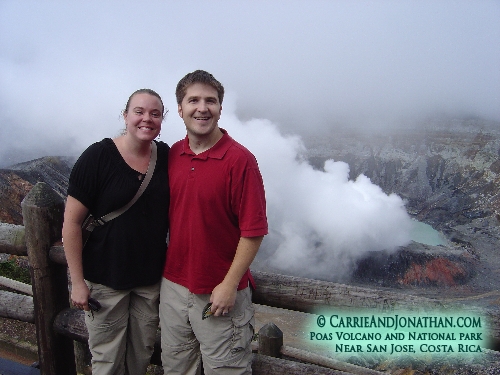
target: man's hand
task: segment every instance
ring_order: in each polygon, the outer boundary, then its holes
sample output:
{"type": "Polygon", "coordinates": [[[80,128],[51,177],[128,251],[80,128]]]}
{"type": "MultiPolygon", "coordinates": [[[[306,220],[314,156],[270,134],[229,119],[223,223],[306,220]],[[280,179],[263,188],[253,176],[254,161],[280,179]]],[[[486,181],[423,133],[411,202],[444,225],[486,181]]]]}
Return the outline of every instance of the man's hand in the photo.
{"type": "Polygon", "coordinates": [[[241,237],[239,241],[233,261],[230,268],[222,282],[214,288],[211,295],[210,302],[212,302],[211,310],[215,316],[226,315],[234,306],[237,294],[237,290],[241,279],[250,266],[256,255],[263,239],[263,235],[258,237],[241,237]]]}
{"type": "Polygon", "coordinates": [[[210,300],[212,304],[211,310],[214,316],[226,315],[234,306],[237,294],[237,285],[235,286],[223,281],[222,283],[216,286],[212,292],[210,300]]]}

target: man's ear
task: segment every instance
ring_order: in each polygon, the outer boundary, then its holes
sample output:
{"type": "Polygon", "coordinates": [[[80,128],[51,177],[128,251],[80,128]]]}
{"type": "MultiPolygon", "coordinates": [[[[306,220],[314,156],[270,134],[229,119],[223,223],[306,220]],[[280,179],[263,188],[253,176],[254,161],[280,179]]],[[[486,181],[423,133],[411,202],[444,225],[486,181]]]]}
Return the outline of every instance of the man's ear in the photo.
{"type": "Polygon", "coordinates": [[[183,113],[181,104],[179,104],[178,107],[178,113],[181,118],[183,117],[183,113]]]}

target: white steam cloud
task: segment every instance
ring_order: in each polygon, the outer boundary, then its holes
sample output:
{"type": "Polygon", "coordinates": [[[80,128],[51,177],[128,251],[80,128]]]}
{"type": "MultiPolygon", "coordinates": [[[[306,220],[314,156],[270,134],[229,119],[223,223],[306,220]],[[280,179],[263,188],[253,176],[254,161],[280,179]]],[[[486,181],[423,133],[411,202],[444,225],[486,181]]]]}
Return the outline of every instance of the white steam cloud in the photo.
{"type": "Polygon", "coordinates": [[[270,121],[254,119],[243,123],[234,116],[223,111],[221,126],[226,128],[231,136],[251,150],[258,160],[266,190],[270,234],[266,237],[255,264],[255,268],[281,271],[300,276],[334,280],[344,280],[354,268],[354,263],[369,251],[392,250],[409,242],[412,223],[401,198],[394,194],[388,195],[362,174],[354,181],[348,179],[349,167],[346,163],[327,160],[323,171],[316,170],[301,156],[305,149],[299,136],[283,136],[270,121]]]}

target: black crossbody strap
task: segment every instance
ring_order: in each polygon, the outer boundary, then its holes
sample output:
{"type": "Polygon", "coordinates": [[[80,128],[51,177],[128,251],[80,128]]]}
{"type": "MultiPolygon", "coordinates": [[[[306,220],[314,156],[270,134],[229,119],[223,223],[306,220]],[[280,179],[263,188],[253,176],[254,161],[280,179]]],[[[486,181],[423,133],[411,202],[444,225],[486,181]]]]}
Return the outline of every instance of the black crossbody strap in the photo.
{"type": "Polygon", "coordinates": [[[155,168],[157,157],[157,146],[154,140],[151,144],[151,155],[150,160],[146,174],[138,190],[135,195],[129,203],[121,208],[105,215],[100,218],[94,220],[93,227],[103,225],[107,222],[119,216],[128,210],[140,197],[147,187],[152,177],[155,168]]]}

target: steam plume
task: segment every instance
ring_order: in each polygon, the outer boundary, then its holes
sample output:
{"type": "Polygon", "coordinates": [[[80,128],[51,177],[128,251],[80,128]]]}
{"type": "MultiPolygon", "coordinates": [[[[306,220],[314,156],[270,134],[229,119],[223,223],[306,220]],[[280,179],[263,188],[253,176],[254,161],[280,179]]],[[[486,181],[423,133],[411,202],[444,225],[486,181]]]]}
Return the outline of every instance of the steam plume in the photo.
{"type": "Polygon", "coordinates": [[[364,175],[360,175],[354,180],[348,180],[349,168],[346,163],[329,160],[325,163],[324,171],[315,170],[303,157],[305,148],[299,136],[283,136],[270,121],[254,119],[243,123],[234,116],[224,113],[224,125],[231,136],[250,149],[257,158],[265,183],[270,233],[266,238],[255,265],[302,276],[334,280],[340,280],[346,277],[353,268],[353,263],[369,251],[392,250],[410,241],[411,220],[405,209],[403,200],[395,194],[387,195],[364,175]]]}

